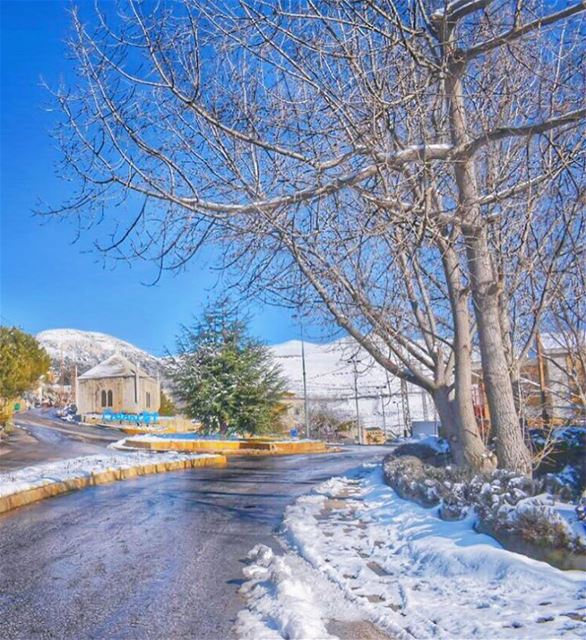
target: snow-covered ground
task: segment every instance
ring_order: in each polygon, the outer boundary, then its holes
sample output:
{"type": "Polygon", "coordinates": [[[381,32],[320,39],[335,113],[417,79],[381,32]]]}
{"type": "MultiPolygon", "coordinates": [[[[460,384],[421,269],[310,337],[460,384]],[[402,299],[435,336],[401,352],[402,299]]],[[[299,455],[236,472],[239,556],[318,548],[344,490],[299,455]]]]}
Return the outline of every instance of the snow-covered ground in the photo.
{"type": "Polygon", "coordinates": [[[314,577],[320,572],[345,596],[351,617],[359,609],[363,619],[370,620],[396,640],[407,638],[470,638],[487,639],[580,638],[586,636],[586,572],[561,571],[545,563],[505,550],[493,538],[474,532],[472,518],[455,522],[439,520],[436,508],[427,509],[401,499],[383,482],[380,467],[362,477],[333,479],[322,484],[315,493],[302,497],[287,509],[284,525],[285,538],[291,547],[281,559],[269,558],[262,548],[253,551],[243,590],[248,599],[248,609],[239,616],[238,632],[244,638],[281,637],[328,638],[335,634],[324,634],[326,621],[335,616],[326,587],[314,577]],[[308,569],[294,570],[300,561],[312,566],[313,573],[308,569]],[[296,619],[308,627],[295,627],[296,619]],[[299,631],[293,636],[288,625],[299,631]]]}
{"type": "Polygon", "coordinates": [[[155,454],[148,452],[137,452],[135,453],[119,453],[91,455],[35,465],[0,474],[0,498],[54,483],[80,478],[89,477],[93,474],[111,470],[125,469],[164,462],[168,462],[198,458],[216,457],[212,454],[184,454],[172,452],[155,454]]]}
{"type": "Polygon", "coordinates": [[[266,545],[257,545],[249,554],[250,565],[243,570],[247,580],[239,591],[248,601],[249,606],[238,614],[235,628],[239,637],[252,640],[288,638],[302,640],[316,639],[323,640],[337,637],[327,631],[328,622],[335,621],[339,623],[358,622],[363,618],[360,608],[346,600],[343,590],[329,580],[302,558],[293,553],[278,556],[266,545]]]}

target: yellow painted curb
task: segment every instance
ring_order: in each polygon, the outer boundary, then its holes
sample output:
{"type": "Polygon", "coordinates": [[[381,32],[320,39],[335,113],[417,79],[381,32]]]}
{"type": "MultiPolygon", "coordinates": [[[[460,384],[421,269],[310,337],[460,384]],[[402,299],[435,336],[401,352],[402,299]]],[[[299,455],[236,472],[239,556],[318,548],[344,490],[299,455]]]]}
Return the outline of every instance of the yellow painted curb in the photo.
{"type": "Polygon", "coordinates": [[[135,448],[156,451],[210,451],[219,452],[226,455],[241,453],[257,455],[288,455],[310,453],[324,453],[329,451],[325,443],[318,441],[296,442],[280,442],[260,439],[235,441],[229,440],[171,440],[167,441],[161,440],[154,441],[137,439],[129,442],[125,445],[135,448]]]}
{"type": "Polygon", "coordinates": [[[227,458],[222,455],[217,455],[212,458],[199,458],[151,463],[147,463],[132,467],[117,469],[109,469],[98,472],[93,472],[89,475],[52,483],[26,490],[0,498],[0,514],[13,509],[57,495],[85,488],[134,478],[138,476],[201,467],[221,467],[227,465],[227,458]]]}

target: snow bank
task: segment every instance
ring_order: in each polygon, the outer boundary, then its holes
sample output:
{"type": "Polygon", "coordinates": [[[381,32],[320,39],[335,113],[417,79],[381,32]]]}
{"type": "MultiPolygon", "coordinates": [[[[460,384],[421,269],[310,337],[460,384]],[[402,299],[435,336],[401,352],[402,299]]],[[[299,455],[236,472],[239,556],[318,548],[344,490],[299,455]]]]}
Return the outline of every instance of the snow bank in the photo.
{"type": "Polygon", "coordinates": [[[440,521],[435,511],[401,499],[383,482],[381,469],[377,469],[362,480],[338,478],[321,485],[315,494],[303,497],[287,509],[284,528],[290,541],[305,559],[343,589],[347,597],[358,605],[368,618],[398,638],[402,633],[419,638],[522,638],[583,637],[586,632],[586,573],[578,571],[561,571],[549,565],[503,549],[493,538],[474,532],[472,518],[454,522],[440,521]]]}
{"type": "Polygon", "coordinates": [[[234,630],[240,638],[253,640],[270,639],[308,640],[313,639],[326,640],[337,637],[328,631],[328,621],[334,620],[339,623],[360,621],[362,617],[361,611],[346,600],[342,591],[334,584],[325,578],[300,557],[290,552],[278,557],[268,546],[258,544],[248,555],[249,565],[244,570],[246,581],[239,591],[247,600],[248,608],[238,614],[234,630]]]}
{"type": "Polygon", "coordinates": [[[137,453],[96,455],[80,457],[32,466],[0,474],[0,498],[52,484],[82,478],[88,478],[95,474],[113,470],[128,469],[148,465],[171,462],[218,457],[210,454],[191,455],[174,453],[155,454],[144,452],[137,453]]]}

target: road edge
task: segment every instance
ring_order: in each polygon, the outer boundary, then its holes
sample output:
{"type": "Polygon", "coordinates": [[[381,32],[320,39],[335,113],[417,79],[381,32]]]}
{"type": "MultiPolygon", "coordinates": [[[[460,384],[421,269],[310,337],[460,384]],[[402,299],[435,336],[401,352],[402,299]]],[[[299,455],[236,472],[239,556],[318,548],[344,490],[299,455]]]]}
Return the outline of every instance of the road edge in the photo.
{"type": "Polygon", "coordinates": [[[141,464],[130,467],[93,472],[89,475],[72,478],[62,481],[52,482],[42,486],[28,489],[0,497],[0,514],[13,510],[20,507],[58,495],[85,488],[134,478],[145,475],[203,467],[222,467],[227,465],[226,455],[208,455],[207,456],[181,460],[163,461],[141,464]]]}

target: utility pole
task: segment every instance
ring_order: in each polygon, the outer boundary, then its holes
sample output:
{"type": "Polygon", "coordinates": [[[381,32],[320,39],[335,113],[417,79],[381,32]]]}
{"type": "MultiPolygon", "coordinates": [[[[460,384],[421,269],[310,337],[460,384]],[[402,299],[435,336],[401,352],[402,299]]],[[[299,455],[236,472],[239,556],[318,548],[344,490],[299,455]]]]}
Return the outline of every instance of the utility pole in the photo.
{"type": "Polygon", "coordinates": [[[407,385],[406,381],[402,378],[400,382],[401,398],[402,407],[404,426],[404,437],[408,437],[409,433],[412,429],[410,413],[407,385]]]}
{"type": "Polygon", "coordinates": [[[383,429],[385,436],[385,440],[387,437],[387,429],[386,418],[384,402],[384,395],[383,393],[384,387],[381,387],[381,391],[380,395],[382,412],[383,428],[383,429]]]}
{"type": "Polygon", "coordinates": [[[59,408],[64,406],[64,360],[63,348],[61,345],[60,354],[60,363],[59,380],[60,384],[59,403],[59,408]]]}
{"type": "Polygon", "coordinates": [[[352,357],[351,361],[353,365],[354,377],[355,406],[356,414],[356,418],[358,437],[358,441],[360,445],[364,444],[363,439],[362,427],[361,427],[359,410],[358,391],[358,387],[357,383],[358,377],[356,357],[352,357]]]}
{"type": "Polygon", "coordinates": [[[305,354],[304,341],[303,324],[303,320],[301,314],[299,314],[300,323],[301,341],[302,367],[303,382],[304,402],[304,410],[305,432],[306,438],[309,438],[310,434],[309,429],[309,420],[308,405],[307,386],[306,365],[305,354]]]}

